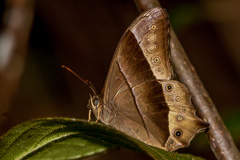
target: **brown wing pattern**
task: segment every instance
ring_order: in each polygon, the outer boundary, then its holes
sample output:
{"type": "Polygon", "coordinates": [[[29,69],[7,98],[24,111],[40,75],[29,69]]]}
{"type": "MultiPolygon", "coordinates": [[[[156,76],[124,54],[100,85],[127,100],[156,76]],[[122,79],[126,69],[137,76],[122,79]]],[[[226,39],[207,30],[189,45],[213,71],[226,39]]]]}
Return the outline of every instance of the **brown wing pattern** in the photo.
{"type": "Polygon", "coordinates": [[[186,147],[187,147],[194,136],[198,133],[205,130],[209,125],[209,124],[203,121],[199,118],[196,115],[196,111],[191,102],[191,98],[190,94],[187,89],[184,85],[177,81],[171,80],[167,80],[169,81],[157,81],[162,85],[163,89],[163,94],[165,98],[166,103],[168,104],[169,110],[169,114],[168,118],[169,124],[169,129],[170,135],[165,145],[165,149],[171,151],[173,151],[179,148],[186,147]],[[169,86],[173,86],[170,90],[166,88],[169,86]]]}
{"type": "Polygon", "coordinates": [[[109,78],[105,84],[104,95],[103,100],[104,104],[104,108],[100,117],[100,120],[106,124],[110,125],[128,134],[129,135],[139,139],[143,141],[147,141],[148,140],[148,136],[147,131],[144,127],[144,123],[142,119],[141,115],[138,111],[132,94],[130,89],[125,80],[125,79],[120,71],[118,66],[116,62],[114,64],[113,62],[109,73],[109,78]],[[141,133],[140,137],[139,133],[141,133]]]}
{"type": "Polygon", "coordinates": [[[121,41],[122,43],[118,46],[117,51],[118,56],[117,58],[121,69],[129,76],[138,72],[134,72],[141,69],[141,73],[142,72],[146,71],[153,74],[153,78],[147,77],[149,81],[153,79],[165,80],[169,80],[173,77],[173,73],[172,68],[170,64],[169,53],[169,20],[167,12],[163,9],[157,8],[153,8],[155,9],[150,10],[135,20],[126,32],[121,41]],[[130,64],[133,67],[128,69],[129,65],[123,66],[120,64],[125,65],[125,63],[129,64],[130,63],[137,64],[134,66],[130,64]],[[141,61],[147,61],[146,66],[139,68],[144,62],[141,61]]]}
{"type": "Polygon", "coordinates": [[[101,113],[100,120],[106,124],[110,125],[150,145],[171,151],[187,146],[195,134],[206,128],[207,124],[195,116],[195,110],[191,104],[190,95],[184,85],[176,81],[172,81],[173,73],[169,57],[169,25],[167,13],[163,8],[154,8],[140,15],[131,25],[124,34],[120,41],[113,58],[103,91],[102,95],[103,101],[103,108],[101,113]]]}
{"type": "Polygon", "coordinates": [[[111,65],[105,86],[103,100],[108,111],[104,110],[101,119],[104,123],[108,123],[124,132],[149,144],[153,144],[159,147],[163,147],[169,136],[168,125],[168,107],[165,103],[161,85],[153,80],[160,79],[170,79],[172,76],[172,69],[169,63],[168,46],[168,34],[164,33],[168,31],[168,26],[169,26],[167,14],[161,10],[152,10],[153,14],[147,12],[133,23],[134,27],[130,26],[123,36],[117,49],[111,65]],[[154,52],[150,50],[148,51],[153,55],[144,54],[143,46],[147,50],[151,45],[155,45],[154,52]],[[157,57],[162,60],[154,63],[153,59],[157,57]],[[151,117],[147,116],[150,112],[155,114],[151,117]],[[136,97],[140,92],[144,92],[137,97],[136,97]],[[138,31],[142,31],[135,34],[132,33],[138,31]],[[159,119],[161,119],[161,123],[159,126],[159,119]],[[148,29],[154,26],[152,30],[148,29]],[[153,110],[148,110],[147,108],[151,108],[153,110]],[[141,35],[143,39],[139,39],[141,35]],[[149,80],[149,84],[145,82],[149,80]],[[145,104],[145,102],[149,102],[149,104],[145,104]]]}

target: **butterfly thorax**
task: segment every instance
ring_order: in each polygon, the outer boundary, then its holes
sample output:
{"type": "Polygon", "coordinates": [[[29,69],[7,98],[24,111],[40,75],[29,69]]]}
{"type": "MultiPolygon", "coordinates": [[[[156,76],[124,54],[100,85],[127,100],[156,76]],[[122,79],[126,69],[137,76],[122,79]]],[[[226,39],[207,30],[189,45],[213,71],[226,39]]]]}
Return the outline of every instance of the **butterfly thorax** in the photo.
{"type": "Polygon", "coordinates": [[[112,120],[117,116],[116,113],[117,113],[114,109],[113,104],[108,103],[104,103],[103,99],[101,95],[93,95],[93,96],[90,94],[89,102],[88,107],[89,110],[92,110],[95,116],[96,118],[97,116],[97,121],[99,120],[104,123],[107,124],[111,123],[112,120]]]}

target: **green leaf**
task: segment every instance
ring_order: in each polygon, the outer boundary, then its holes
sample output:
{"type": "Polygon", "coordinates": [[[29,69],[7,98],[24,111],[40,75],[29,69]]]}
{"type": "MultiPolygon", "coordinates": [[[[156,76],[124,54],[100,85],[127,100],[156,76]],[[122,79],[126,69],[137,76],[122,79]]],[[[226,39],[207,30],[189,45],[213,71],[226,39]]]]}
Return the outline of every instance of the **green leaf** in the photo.
{"type": "Polygon", "coordinates": [[[20,159],[37,160],[61,160],[82,158],[105,152],[110,149],[117,147],[123,147],[144,152],[154,159],[161,159],[167,160],[172,159],[197,160],[201,160],[201,158],[190,155],[175,153],[177,152],[167,152],[157,148],[149,146],[110,127],[99,123],[88,122],[81,120],[62,118],[47,118],[45,119],[39,119],[26,122],[19,125],[10,130],[0,138],[0,160],[16,160],[20,159]]]}

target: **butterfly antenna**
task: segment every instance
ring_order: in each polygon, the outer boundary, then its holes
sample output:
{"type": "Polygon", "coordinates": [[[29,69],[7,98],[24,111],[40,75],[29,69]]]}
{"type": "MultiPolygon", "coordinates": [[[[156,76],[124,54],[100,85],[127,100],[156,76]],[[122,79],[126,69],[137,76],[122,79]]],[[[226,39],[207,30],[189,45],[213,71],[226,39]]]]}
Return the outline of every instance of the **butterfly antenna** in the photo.
{"type": "Polygon", "coordinates": [[[95,95],[97,94],[96,91],[95,87],[93,85],[89,80],[85,80],[83,79],[79,76],[72,70],[66,66],[64,65],[61,66],[61,67],[66,69],[76,76],[78,78],[83,82],[92,90],[95,95]]]}

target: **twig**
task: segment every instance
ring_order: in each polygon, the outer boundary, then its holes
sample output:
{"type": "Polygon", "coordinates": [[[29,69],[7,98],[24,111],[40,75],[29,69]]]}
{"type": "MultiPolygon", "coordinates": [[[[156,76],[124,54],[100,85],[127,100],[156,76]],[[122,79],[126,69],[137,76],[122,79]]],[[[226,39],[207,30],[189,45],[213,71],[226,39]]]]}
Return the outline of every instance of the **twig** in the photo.
{"type": "MultiPolygon", "coordinates": [[[[198,113],[204,120],[210,123],[210,127],[207,133],[210,145],[215,155],[218,160],[240,160],[240,154],[229,132],[226,128],[214,104],[208,94],[197,74],[194,68],[188,58],[182,46],[172,28],[171,29],[171,39],[170,43],[171,53],[171,59],[174,70],[178,77],[180,81],[184,83],[189,90],[192,96],[193,103],[194,103],[198,113]]],[[[157,0],[134,0],[140,12],[147,10],[153,7],[159,7],[160,5],[157,0]]]]}
{"type": "Polygon", "coordinates": [[[3,19],[3,28],[0,34],[0,126],[4,122],[6,113],[9,110],[13,96],[17,89],[18,83],[23,71],[24,65],[24,59],[27,48],[28,39],[32,23],[33,16],[34,0],[8,0],[7,3],[3,19]]]}

